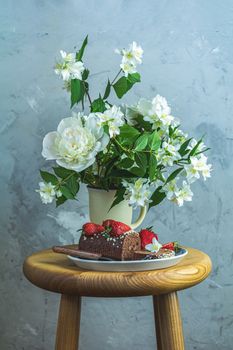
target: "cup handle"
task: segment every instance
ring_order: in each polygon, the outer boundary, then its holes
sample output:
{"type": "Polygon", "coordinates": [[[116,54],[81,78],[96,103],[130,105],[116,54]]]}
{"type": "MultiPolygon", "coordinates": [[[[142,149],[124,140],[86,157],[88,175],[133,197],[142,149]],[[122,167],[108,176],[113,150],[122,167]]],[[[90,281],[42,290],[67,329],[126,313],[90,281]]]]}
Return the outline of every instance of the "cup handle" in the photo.
{"type": "Polygon", "coordinates": [[[147,207],[145,205],[144,207],[140,207],[140,212],[138,217],[136,221],[130,225],[132,229],[136,229],[143,221],[146,215],[147,211],[147,207]]]}

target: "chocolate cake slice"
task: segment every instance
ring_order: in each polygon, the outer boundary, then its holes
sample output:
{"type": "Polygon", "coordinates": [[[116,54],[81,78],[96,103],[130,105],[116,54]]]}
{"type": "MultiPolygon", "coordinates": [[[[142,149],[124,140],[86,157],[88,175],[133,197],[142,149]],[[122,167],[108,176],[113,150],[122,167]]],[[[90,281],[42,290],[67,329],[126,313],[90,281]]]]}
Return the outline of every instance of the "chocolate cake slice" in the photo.
{"type": "Polygon", "coordinates": [[[133,260],[135,251],[141,249],[141,242],[140,237],[138,233],[134,231],[129,231],[117,236],[111,236],[105,233],[98,233],[91,236],[87,236],[84,234],[81,235],[79,242],[79,249],[85,251],[93,253],[97,253],[101,254],[106,257],[118,260],[133,260]]]}

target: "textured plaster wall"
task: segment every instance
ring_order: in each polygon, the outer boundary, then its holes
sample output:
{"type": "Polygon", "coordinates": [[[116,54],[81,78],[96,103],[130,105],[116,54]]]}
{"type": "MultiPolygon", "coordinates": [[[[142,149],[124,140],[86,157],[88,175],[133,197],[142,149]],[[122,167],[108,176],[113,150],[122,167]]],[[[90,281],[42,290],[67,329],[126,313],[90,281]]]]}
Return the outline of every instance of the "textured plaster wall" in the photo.
{"type": "MultiPolygon", "coordinates": [[[[0,0],[0,22],[1,120],[0,127],[1,159],[0,182],[1,193],[0,208],[1,237],[0,252],[1,293],[0,306],[0,350],[49,350],[53,348],[59,297],[32,286],[22,275],[22,265],[24,258],[32,252],[56,244],[73,242],[77,229],[87,218],[87,193],[83,188],[79,203],[68,203],[58,210],[51,206],[43,206],[34,190],[39,180],[38,169],[46,164],[40,154],[43,135],[54,129],[61,118],[69,115],[69,101],[60,81],[54,74],[52,69],[56,55],[61,48],[68,51],[80,44],[86,33],[90,34],[90,42],[85,58],[92,73],[91,78],[92,92],[98,92],[102,88],[108,74],[116,71],[120,58],[113,53],[113,49],[127,44],[133,40],[138,41],[145,49],[144,63],[141,68],[142,82],[124,99],[131,103],[141,96],[153,97],[157,93],[166,96],[176,116],[181,118],[186,130],[197,137],[206,134],[206,142],[212,149],[209,154],[214,170],[212,179],[205,183],[196,183],[194,200],[180,209],[167,202],[149,213],[145,224],[154,224],[163,241],[176,239],[183,243],[206,251],[213,260],[213,273],[203,284],[180,293],[180,297],[187,350],[231,350],[233,341],[233,294],[232,204],[233,188],[232,184],[233,130],[232,118],[233,102],[233,1],[165,0],[134,1],[130,0],[95,1],[67,0],[32,0],[6,1],[0,0]]],[[[142,350],[153,350],[155,346],[152,304],[150,297],[131,299],[84,299],[81,326],[81,349],[100,350],[129,349],[142,350]]]]}

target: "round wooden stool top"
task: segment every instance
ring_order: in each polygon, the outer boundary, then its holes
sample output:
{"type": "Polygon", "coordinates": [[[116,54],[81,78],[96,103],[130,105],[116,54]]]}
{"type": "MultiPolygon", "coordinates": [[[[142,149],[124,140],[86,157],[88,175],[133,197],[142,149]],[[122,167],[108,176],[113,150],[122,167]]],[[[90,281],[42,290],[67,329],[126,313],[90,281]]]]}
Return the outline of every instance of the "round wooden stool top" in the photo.
{"type": "Polygon", "coordinates": [[[33,254],[25,260],[23,269],[25,275],[34,285],[47,290],[63,294],[70,294],[82,296],[105,297],[118,297],[135,296],[158,295],[188,288],[197,284],[204,280],[209,274],[211,270],[211,261],[207,254],[192,248],[188,248],[188,254],[180,263],[172,267],[164,269],[138,272],[103,272],[83,270],[74,265],[65,255],[55,253],[50,249],[41,251],[33,254]]]}

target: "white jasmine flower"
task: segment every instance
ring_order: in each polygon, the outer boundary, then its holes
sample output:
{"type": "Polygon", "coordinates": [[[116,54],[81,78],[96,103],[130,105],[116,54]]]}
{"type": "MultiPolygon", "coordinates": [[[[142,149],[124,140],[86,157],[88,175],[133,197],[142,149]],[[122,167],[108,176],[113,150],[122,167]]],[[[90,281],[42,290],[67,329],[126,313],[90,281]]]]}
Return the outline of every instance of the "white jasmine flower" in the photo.
{"type": "Polygon", "coordinates": [[[156,96],[156,97],[151,100],[148,100],[144,98],[139,99],[137,105],[132,107],[134,111],[136,111],[144,117],[143,119],[148,122],[152,124],[152,129],[155,129],[160,128],[163,130],[167,130],[170,125],[174,125],[174,126],[179,122],[170,114],[171,110],[167,103],[166,99],[163,97],[159,95],[156,96]]]}
{"type": "Polygon", "coordinates": [[[147,244],[145,247],[145,249],[151,252],[155,252],[155,253],[159,251],[162,246],[157,240],[155,237],[152,239],[152,243],[151,244],[147,244]]]}
{"type": "Polygon", "coordinates": [[[142,62],[143,49],[135,42],[134,42],[130,44],[128,50],[123,49],[122,51],[121,49],[121,53],[123,57],[123,61],[128,62],[134,64],[141,64],[142,62]]]}
{"type": "Polygon", "coordinates": [[[128,74],[132,74],[137,72],[136,68],[137,64],[141,64],[142,62],[143,49],[135,42],[134,42],[130,44],[128,49],[116,49],[115,52],[122,55],[122,61],[120,65],[121,68],[125,74],[127,78],[128,74]]]}
{"type": "Polygon", "coordinates": [[[191,201],[192,199],[193,193],[190,188],[190,185],[185,181],[183,181],[183,184],[181,188],[180,189],[177,185],[178,178],[177,178],[167,183],[163,188],[163,189],[166,194],[167,199],[168,199],[174,202],[180,206],[182,206],[185,200],[186,201],[191,201]]]}
{"type": "Polygon", "coordinates": [[[163,187],[164,193],[165,191],[166,196],[169,200],[173,200],[176,196],[176,194],[179,190],[178,185],[177,187],[177,182],[178,178],[176,178],[169,182],[165,185],[163,187]]]}
{"type": "Polygon", "coordinates": [[[174,197],[173,201],[178,204],[179,208],[181,206],[183,206],[184,201],[192,201],[193,192],[191,191],[190,186],[186,181],[183,181],[183,185],[182,188],[175,192],[175,199],[174,197]]]}
{"type": "Polygon", "coordinates": [[[135,42],[134,42],[130,44],[128,49],[115,49],[115,53],[120,54],[124,57],[122,57],[122,62],[126,62],[131,63],[135,65],[137,64],[141,64],[142,62],[143,49],[135,42]]]}
{"type": "Polygon", "coordinates": [[[67,63],[71,63],[75,62],[75,53],[68,53],[68,55],[65,51],[61,50],[60,49],[60,53],[64,62],[67,63]]]}
{"type": "Polygon", "coordinates": [[[162,144],[162,146],[158,151],[157,158],[158,164],[161,164],[165,166],[172,166],[174,162],[180,159],[181,159],[181,157],[178,151],[180,148],[180,144],[178,143],[174,145],[172,144],[170,138],[167,143],[165,140],[162,144]]]}
{"type": "Polygon", "coordinates": [[[35,191],[40,194],[40,195],[42,203],[46,204],[51,203],[55,198],[57,194],[58,198],[60,195],[60,191],[56,191],[56,186],[52,185],[52,183],[50,182],[48,183],[44,182],[40,182],[39,185],[40,189],[35,191]]]}
{"type": "Polygon", "coordinates": [[[120,134],[120,128],[124,123],[124,115],[121,111],[120,107],[113,105],[112,107],[108,106],[108,108],[102,113],[99,112],[95,113],[98,119],[98,122],[97,122],[99,126],[108,125],[109,129],[109,133],[111,138],[116,135],[120,134]]]}
{"type": "Polygon", "coordinates": [[[128,200],[129,205],[135,207],[140,206],[144,206],[150,202],[150,198],[152,194],[151,187],[148,180],[146,179],[140,178],[135,181],[135,183],[129,183],[123,179],[122,183],[126,190],[125,198],[128,200]]]}
{"type": "Polygon", "coordinates": [[[137,72],[136,67],[136,65],[126,61],[127,62],[122,62],[120,65],[120,67],[123,71],[125,76],[128,77],[129,74],[132,74],[137,72]]]}
{"type": "Polygon", "coordinates": [[[200,154],[200,155],[194,157],[190,157],[190,161],[191,163],[187,165],[185,165],[186,175],[188,182],[191,183],[200,178],[200,172],[205,180],[212,175],[210,175],[210,173],[212,169],[212,165],[211,164],[207,164],[207,158],[204,154],[200,154]]]}
{"type": "Polygon", "coordinates": [[[168,116],[170,115],[171,111],[170,107],[168,105],[167,100],[163,97],[159,95],[157,95],[153,98],[152,103],[152,107],[153,111],[159,118],[163,116],[163,115],[168,116]]]}
{"type": "Polygon", "coordinates": [[[82,79],[82,73],[84,70],[84,66],[82,62],[80,61],[76,61],[75,55],[76,54],[72,53],[67,54],[66,52],[61,50],[60,53],[62,57],[62,61],[56,64],[55,67],[55,73],[61,77],[64,81],[69,81],[72,79],[82,79]]]}
{"type": "Polygon", "coordinates": [[[104,131],[102,127],[98,126],[97,118],[93,113],[88,116],[82,116],[79,112],[77,115],[69,118],[62,119],[58,126],[57,131],[51,132],[46,135],[43,141],[43,145],[42,156],[48,160],[56,160],[57,164],[65,168],[74,170],[79,172],[85,169],[94,163],[97,153],[105,149],[109,141],[109,137],[104,131]]]}

